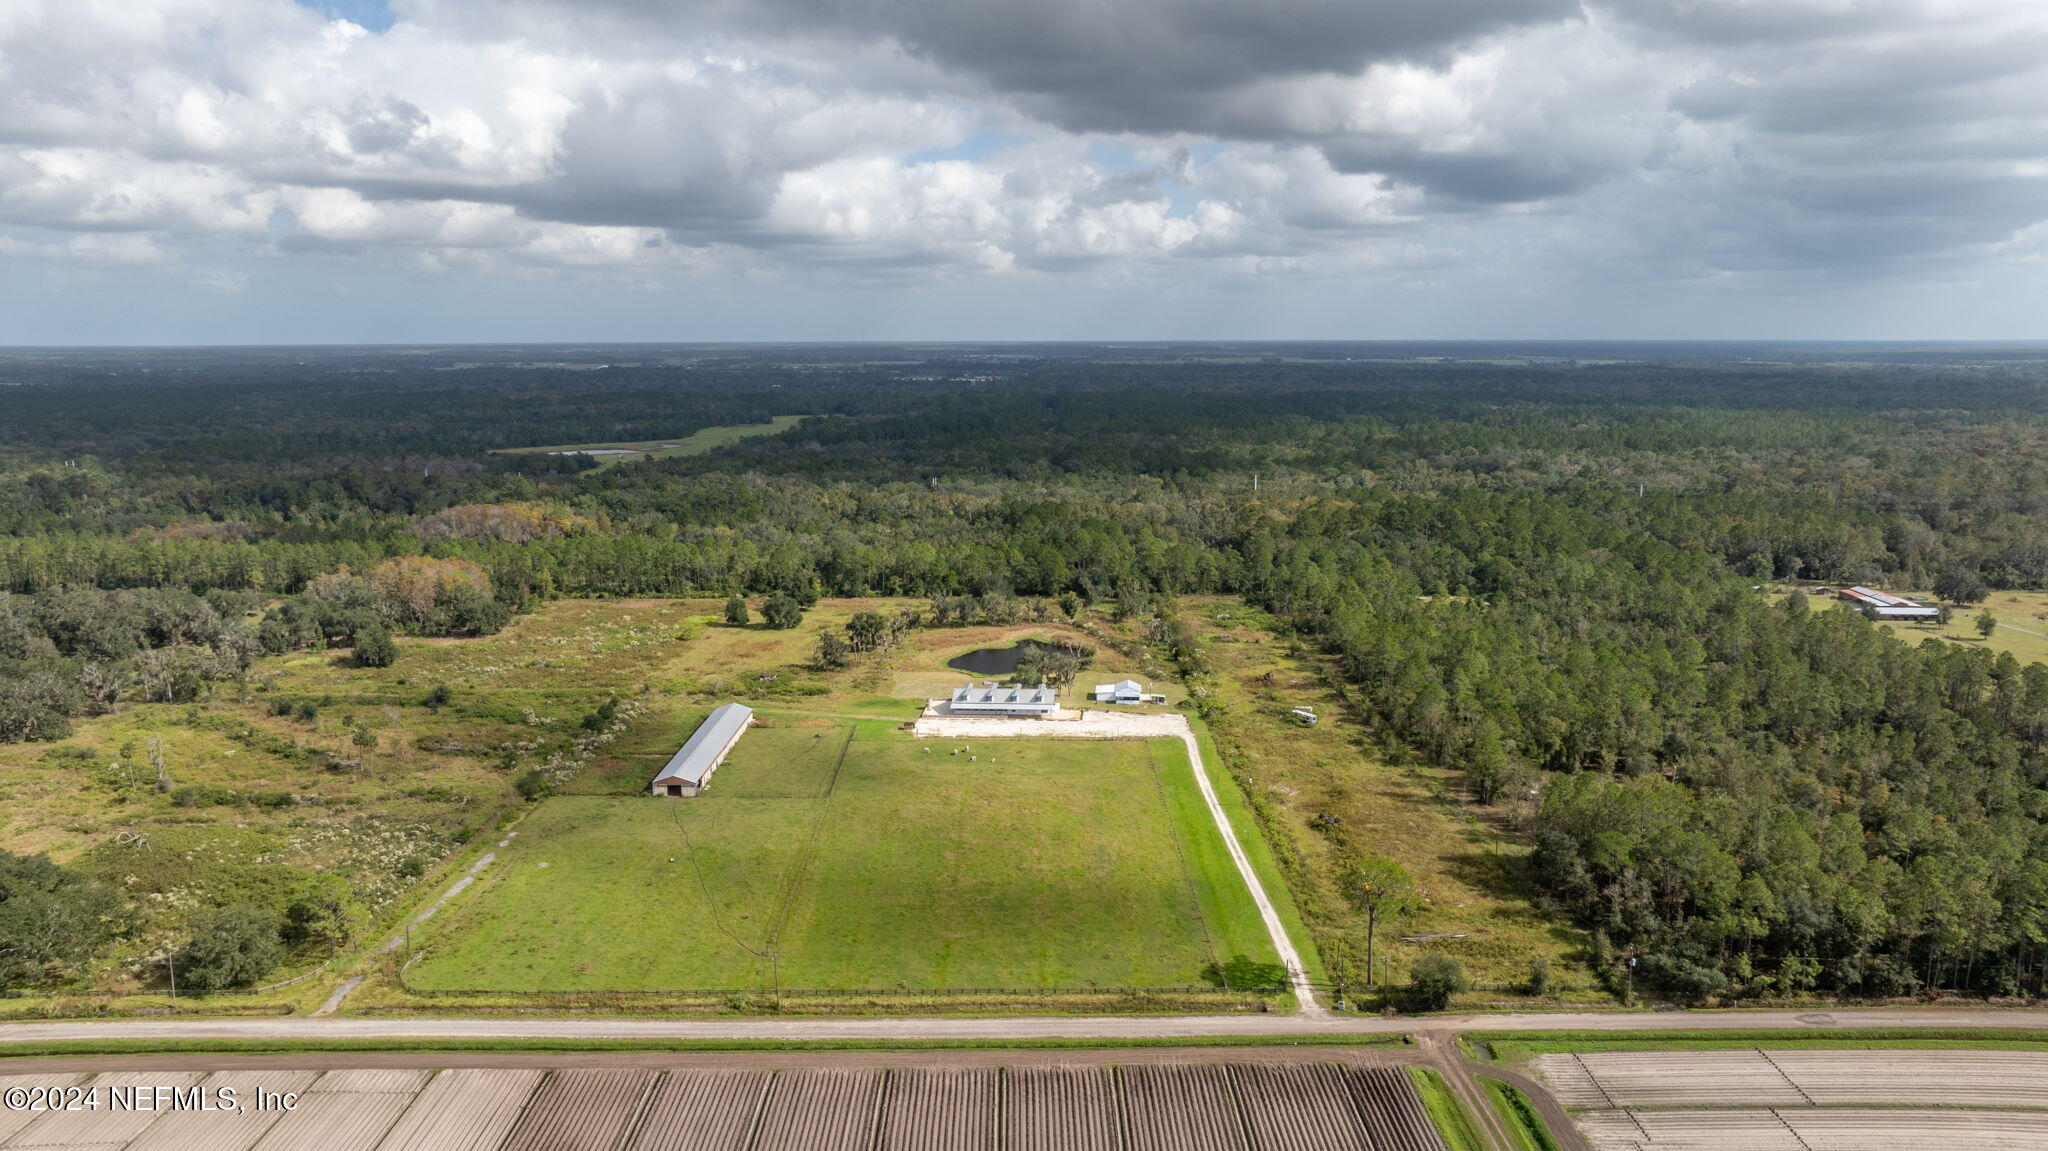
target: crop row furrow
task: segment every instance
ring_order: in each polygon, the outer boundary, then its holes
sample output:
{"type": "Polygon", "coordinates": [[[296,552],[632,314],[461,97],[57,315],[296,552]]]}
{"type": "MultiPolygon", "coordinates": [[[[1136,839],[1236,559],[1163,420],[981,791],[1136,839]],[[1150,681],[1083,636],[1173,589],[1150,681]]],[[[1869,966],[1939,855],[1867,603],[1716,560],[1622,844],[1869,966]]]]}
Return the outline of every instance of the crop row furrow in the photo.
{"type": "Polygon", "coordinates": [[[0,1148],[89,1151],[1443,1151],[1412,1082],[1402,1069],[1344,1069],[1331,1065],[1144,1064],[1124,1067],[949,1068],[756,1070],[526,1069],[255,1071],[9,1077],[0,1086],[90,1086],[104,1091],[149,1087],[233,1091],[250,1106],[239,1112],[98,1110],[7,1113],[0,1148]],[[255,1108],[259,1093],[297,1098],[291,1110],[255,1108]]]}

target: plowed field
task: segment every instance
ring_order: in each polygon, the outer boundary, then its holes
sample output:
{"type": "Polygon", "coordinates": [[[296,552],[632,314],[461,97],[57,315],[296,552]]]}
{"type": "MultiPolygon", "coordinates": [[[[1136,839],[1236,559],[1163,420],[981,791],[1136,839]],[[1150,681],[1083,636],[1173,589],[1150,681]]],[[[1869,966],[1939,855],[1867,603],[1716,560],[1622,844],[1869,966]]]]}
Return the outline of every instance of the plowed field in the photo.
{"type": "Polygon", "coordinates": [[[232,1088],[246,1106],[240,1112],[178,1110],[2,1111],[0,1149],[61,1148],[67,1151],[633,1151],[1220,1151],[1442,1151],[1408,1076],[1396,1069],[1319,1064],[1150,1063],[1121,1066],[814,1068],[783,1070],[512,1069],[163,1072],[112,1072],[95,1075],[0,1077],[0,1089],[31,1086],[232,1088]],[[254,1110],[258,1089],[296,1094],[292,1110],[254,1110]]]}

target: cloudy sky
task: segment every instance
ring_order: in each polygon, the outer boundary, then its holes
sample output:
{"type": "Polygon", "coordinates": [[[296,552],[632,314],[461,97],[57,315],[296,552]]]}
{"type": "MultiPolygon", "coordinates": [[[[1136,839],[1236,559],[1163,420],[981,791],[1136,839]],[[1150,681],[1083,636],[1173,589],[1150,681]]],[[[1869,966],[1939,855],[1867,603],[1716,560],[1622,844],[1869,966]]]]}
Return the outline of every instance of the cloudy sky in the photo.
{"type": "Polygon", "coordinates": [[[0,343],[1192,337],[1637,337],[2048,338],[2048,3],[2013,0],[0,0],[0,343]]]}

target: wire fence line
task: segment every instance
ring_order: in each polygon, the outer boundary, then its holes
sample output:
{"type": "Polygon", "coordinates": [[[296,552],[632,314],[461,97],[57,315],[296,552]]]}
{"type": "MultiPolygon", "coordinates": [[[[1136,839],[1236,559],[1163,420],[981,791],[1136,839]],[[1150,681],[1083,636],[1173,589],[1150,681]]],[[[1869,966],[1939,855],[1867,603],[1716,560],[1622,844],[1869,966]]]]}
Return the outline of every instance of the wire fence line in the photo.
{"type": "Polygon", "coordinates": [[[623,1000],[665,998],[714,999],[740,997],[825,998],[991,998],[996,997],[1046,999],[1084,997],[1197,996],[1207,998],[1242,998],[1249,994],[1279,994],[1286,990],[1285,986],[1224,988],[1211,985],[1135,987],[1027,988],[982,987],[972,988],[844,988],[818,989],[758,987],[734,988],[545,990],[425,989],[412,986],[399,972],[399,981],[408,993],[430,998],[474,997],[571,999],[575,998],[623,1000]]]}

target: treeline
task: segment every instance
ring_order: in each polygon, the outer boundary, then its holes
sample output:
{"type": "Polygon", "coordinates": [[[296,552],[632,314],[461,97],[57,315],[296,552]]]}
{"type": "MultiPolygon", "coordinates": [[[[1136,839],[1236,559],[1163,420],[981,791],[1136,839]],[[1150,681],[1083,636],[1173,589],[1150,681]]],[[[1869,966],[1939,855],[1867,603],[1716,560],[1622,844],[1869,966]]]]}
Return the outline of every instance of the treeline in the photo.
{"type": "Polygon", "coordinates": [[[49,740],[68,735],[73,717],[110,710],[122,697],[177,703],[197,699],[210,681],[241,676],[259,649],[257,637],[243,616],[260,597],[215,589],[203,597],[181,588],[105,590],[88,587],[62,587],[34,597],[0,593],[0,741],[49,740]]]}
{"type": "Polygon", "coordinates": [[[1289,536],[1248,543],[1255,596],[1329,645],[1391,736],[1466,774],[1480,800],[1503,803],[1536,795],[1534,878],[1563,911],[1596,933],[1596,962],[1622,990],[1630,957],[1639,987],[1685,999],[1819,990],[1856,995],[1897,995],[1931,985],[2041,994],[2048,929],[2048,667],[1932,639],[1915,648],[1848,611],[1812,609],[1801,595],[1773,605],[1727,571],[1711,549],[1627,494],[1584,492],[1571,500],[1473,492],[1319,508],[1296,519],[1289,536]]]}
{"type": "MultiPolygon", "coordinates": [[[[782,541],[821,558],[814,577],[826,590],[977,591],[1001,580],[1030,595],[1126,577],[1092,561],[1089,519],[1144,546],[1189,547],[1194,567],[1239,536],[1247,510],[1357,490],[1636,491],[1682,515],[1719,515],[1714,545],[1740,574],[1925,585],[1951,569],[1967,569],[1994,587],[2048,587],[2048,424],[2037,373],[2027,370],[1616,365],[1570,371],[1413,365],[1093,364],[1059,361],[987,368],[970,385],[872,366],[676,368],[649,364],[586,372],[395,370],[287,375],[241,369],[144,380],[98,376],[17,389],[0,449],[16,462],[0,469],[0,586],[27,592],[64,584],[257,588],[288,592],[344,562],[358,567],[438,543],[541,519],[539,532],[661,545],[652,556],[594,541],[560,552],[558,583],[584,591],[763,590],[746,548],[772,550],[782,541]],[[820,415],[787,433],[742,441],[710,454],[593,471],[590,459],[490,454],[492,446],[658,436],[792,412],[820,415]],[[744,537],[728,559],[720,532],[744,537]]],[[[1193,572],[1182,584],[1228,587],[1229,572],[1193,572]]]]}
{"type": "MultiPolygon", "coordinates": [[[[757,598],[782,622],[822,595],[919,597],[923,623],[999,622],[1101,603],[1139,619],[1176,593],[1248,595],[1333,652],[1388,738],[1463,772],[1479,802],[1527,812],[1534,883],[1595,940],[1595,965],[1616,980],[1687,1000],[1810,990],[1887,996],[1929,985],[2039,994],[2048,955],[2048,671],[1959,644],[1907,645],[1851,614],[1759,594],[1764,580],[1813,579],[1906,587],[2048,587],[2048,392],[2039,366],[1870,368],[1627,364],[1538,370],[1468,365],[1091,361],[1071,356],[892,366],[813,348],[571,372],[413,367],[391,352],[339,371],[177,357],[174,378],[39,367],[0,435],[0,669],[0,738],[49,738],[70,716],[136,698],[192,699],[258,651],[345,646],[378,660],[393,634],[482,634],[555,595],[698,595],[757,598]],[[792,413],[821,418],[707,454],[593,469],[588,460],[488,454],[496,446],[660,437],[792,413]]],[[[875,615],[819,661],[887,642],[895,621],[875,615]]]]}
{"type": "Polygon", "coordinates": [[[107,712],[124,700],[177,704],[201,699],[213,681],[240,679],[258,653],[352,647],[360,664],[385,667],[398,657],[392,633],[441,636],[484,635],[501,630],[515,612],[537,601],[522,588],[500,597],[482,566],[460,559],[407,555],[384,560],[357,573],[344,563],[309,580],[301,591],[273,604],[268,596],[246,588],[210,587],[202,596],[181,586],[112,589],[63,582],[35,594],[0,593],[0,741],[49,740],[67,736],[76,717],[107,712]]]}

